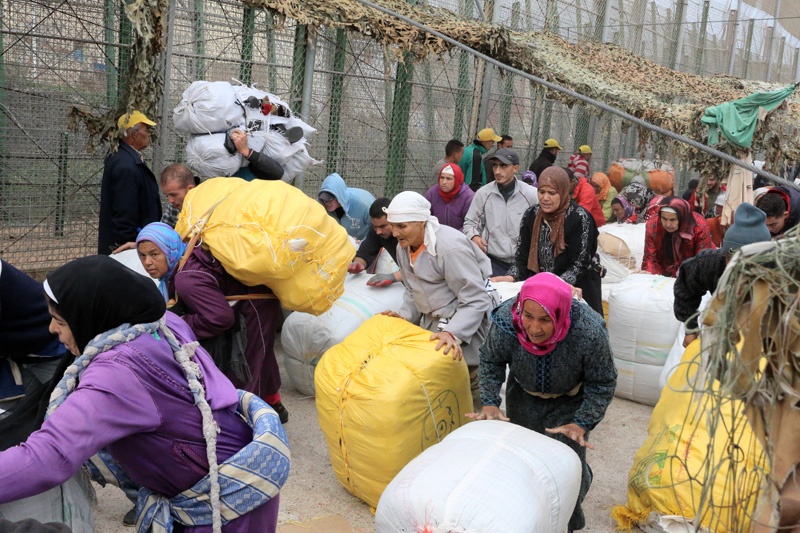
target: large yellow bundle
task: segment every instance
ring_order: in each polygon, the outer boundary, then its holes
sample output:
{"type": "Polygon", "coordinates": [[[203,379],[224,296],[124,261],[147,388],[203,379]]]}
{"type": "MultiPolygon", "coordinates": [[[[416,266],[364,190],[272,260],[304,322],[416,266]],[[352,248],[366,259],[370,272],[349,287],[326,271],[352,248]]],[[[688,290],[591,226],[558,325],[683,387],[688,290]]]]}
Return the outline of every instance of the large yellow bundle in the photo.
{"type": "Polygon", "coordinates": [[[656,521],[661,517],[683,517],[688,523],[697,525],[700,512],[700,524],[713,532],[721,533],[750,531],[750,519],[755,509],[765,461],[763,450],[746,419],[742,402],[690,390],[700,359],[700,340],[695,340],[685,351],[681,362],[664,388],[650,420],[647,439],[636,454],[630,471],[627,506],[617,506],[611,512],[621,529],[631,529],[632,525],[656,521]],[[712,435],[708,420],[713,416],[720,417],[712,435]],[[707,494],[701,494],[705,485],[707,494]],[[712,452],[708,456],[710,443],[712,452]]]}
{"type": "Polygon", "coordinates": [[[320,427],[325,435],[335,475],[347,490],[375,508],[386,486],[405,465],[426,449],[466,422],[465,414],[472,410],[468,371],[464,361],[454,361],[451,356],[435,350],[436,343],[429,340],[432,333],[401,319],[377,314],[365,322],[354,332],[324,354],[315,371],[316,402],[320,427]]]}
{"type": "Polygon", "coordinates": [[[249,286],[266,285],[271,288],[285,308],[317,315],[327,311],[342,293],[347,266],[355,255],[355,250],[344,229],[321,205],[296,188],[281,181],[256,180],[248,182],[238,178],[213,178],[188,192],[175,229],[183,236],[200,231],[204,242],[229,273],[239,281],[249,286]]]}

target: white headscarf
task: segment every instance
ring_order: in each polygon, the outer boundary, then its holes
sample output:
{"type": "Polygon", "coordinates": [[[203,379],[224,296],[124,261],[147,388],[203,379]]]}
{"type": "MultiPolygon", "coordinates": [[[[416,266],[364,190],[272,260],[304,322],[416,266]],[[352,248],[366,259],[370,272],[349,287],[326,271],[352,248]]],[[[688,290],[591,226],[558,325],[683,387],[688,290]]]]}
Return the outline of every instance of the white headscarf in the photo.
{"type": "Polygon", "coordinates": [[[384,207],[383,210],[387,215],[387,222],[392,223],[417,222],[418,221],[425,222],[424,244],[427,250],[432,256],[436,256],[436,233],[440,225],[437,218],[431,215],[430,209],[432,205],[423,196],[415,192],[409,191],[405,191],[396,195],[388,207],[384,207]]]}

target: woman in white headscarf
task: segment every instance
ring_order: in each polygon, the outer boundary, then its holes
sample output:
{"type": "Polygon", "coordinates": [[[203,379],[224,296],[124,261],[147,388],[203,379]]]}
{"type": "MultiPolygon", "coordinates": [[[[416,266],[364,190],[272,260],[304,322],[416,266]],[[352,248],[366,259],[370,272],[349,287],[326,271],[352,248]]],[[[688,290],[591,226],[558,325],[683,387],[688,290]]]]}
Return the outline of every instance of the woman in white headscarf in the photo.
{"type": "Polygon", "coordinates": [[[430,212],[430,203],[418,193],[407,191],[397,195],[385,211],[394,236],[398,239],[397,259],[402,272],[405,287],[404,302],[399,313],[387,312],[383,313],[405,319],[433,332],[431,339],[438,339],[437,349],[444,347],[444,353],[452,353],[455,359],[464,358],[469,366],[474,408],[479,411],[482,407],[479,394],[477,373],[479,361],[479,349],[489,329],[489,313],[494,303],[486,290],[486,280],[491,274],[491,265],[487,257],[462,233],[448,226],[441,225],[430,212]]]}

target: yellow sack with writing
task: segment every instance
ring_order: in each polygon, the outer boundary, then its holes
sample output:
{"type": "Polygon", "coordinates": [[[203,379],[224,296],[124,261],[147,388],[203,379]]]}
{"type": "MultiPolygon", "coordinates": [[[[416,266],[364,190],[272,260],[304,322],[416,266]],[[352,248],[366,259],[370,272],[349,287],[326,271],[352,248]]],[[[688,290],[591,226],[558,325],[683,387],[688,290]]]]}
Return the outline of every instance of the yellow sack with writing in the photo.
{"type": "Polygon", "coordinates": [[[467,422],[465,414],[472,411],[468,370],[465,361],[454,361],[451,356],[435,350],[436,341],[430,341],[431,332],[398,318],[376,315],[365,322],[339,344],[332,347],[320,359],[315,372],[316,402],[319,424],[325,436],[336,477],[348,491],[375,508],[384,489],[401,469],[424,450],[467,422]]]}
{"type": "Polygon", "coordinates": [[[765,455],[744,414],[744,405],[741,401],[690,390],[702,386],[694,380],[700,361],[700,340],[695,340],[685,351],[681,361],[663,390],[649,422],[647,439],[635,455],[633,466],[629,473],[627,506],[615,506],[612,513],[620,529],[629,530],[635,525],[664,525],[671,522],[699,524],[713,532],[720,533],[750,531],[750,519],[755,509],[762,478],[761,473],[767,468],[765,455]],[[717,417],[713,435],[709,426],[710,417],[717,417]]]}
{"type": "Polygon", "coordinates": [[[226,177],[207,180],[187,193],[175,230],[185,239],[200,231],[202,239],[229,274],[247,286],[267,285],[272,290],[285,308],[317,315],[329,310],[342,293],[347,267],[355,255],[355,250],[344,228],[317,202],[295,187],[281,181],[254,180],[250,182],[237,178],[226,177]]]}

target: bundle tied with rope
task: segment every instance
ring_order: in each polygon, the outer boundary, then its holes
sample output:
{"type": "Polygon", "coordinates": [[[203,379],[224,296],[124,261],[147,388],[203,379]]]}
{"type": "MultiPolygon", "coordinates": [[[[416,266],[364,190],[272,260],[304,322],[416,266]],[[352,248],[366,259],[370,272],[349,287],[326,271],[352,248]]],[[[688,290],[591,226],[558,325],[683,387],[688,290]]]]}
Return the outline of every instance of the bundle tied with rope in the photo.
{"type": "MultiPolygon", "coordinates": [[[[697,390],[723,398],[741,399],[747,420],[765,453],[765,460],[755,470],[738,472],[739,478],[757,482],[760,490],[749,494],[748,498],[758,498],[758,506],[752,519],[754,533],[772,532],[781,527],[796,526],[800,521],[800,439],[800,344],[800,232],[796,228],[782,240],[745,246],[731,261],[719,283],[710,306],[700,319],[707,326],[701,337],[703,346],[701,372],[696,383],[697,390]]],[[[746,444],[732,438],[723,445],[730,461],[735,463],[739,452],[746,444]]],[[[713,427],[725,423],[725,413],[718,409],[709,411],[709,422],[713,427]]],[[[728,531],[752,531],[741,524],[729,524],[728,531]]],[[[705,498],[703,505],[713,510],[715,502],[705,498]]],[[[716,473],[710,464],[707,476],[712,481],[716,473]]],[[[748,501],[738,501],[733,505],[746,506],[748,501]]],[[[716,451],[709,448],[709,456],[716,451]]]]}
{"type": "Polygon", "coordinates": [[[328,215],[323,206],[294,187],[280,181],[246,181],[236,178],[213,178],[190,190],[185,199],[175,230],[185,239],[190,238],[193,246],[206,246],[229,274],[243,284],[253,287],[264,285],[270,288],[286,309],[318,315],[327,311],[342,294],[347,268],[355,253],[346,231],[334,218],[328,215]]]}

